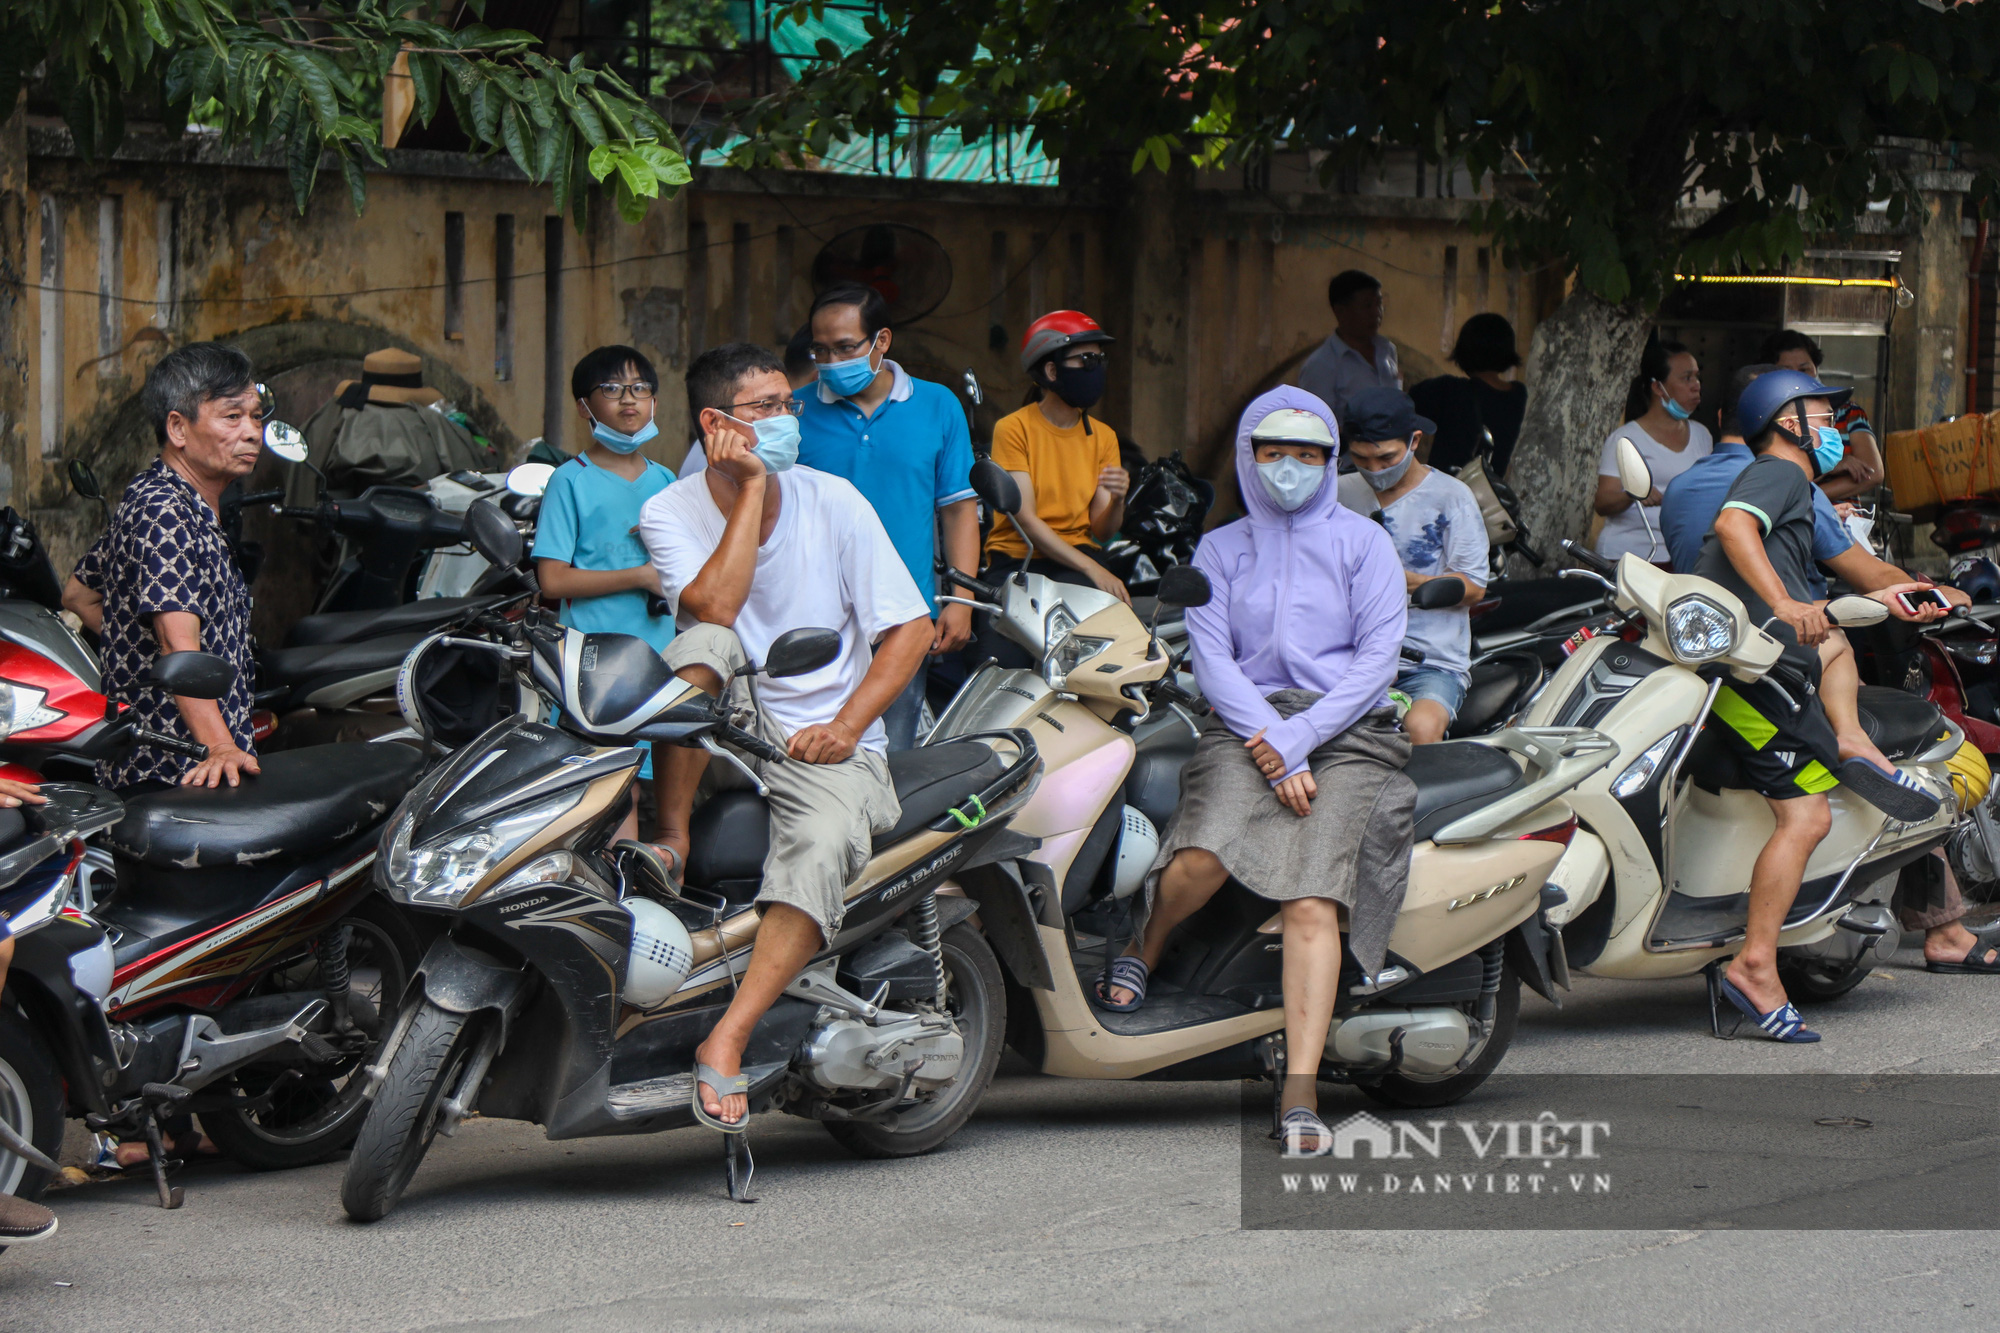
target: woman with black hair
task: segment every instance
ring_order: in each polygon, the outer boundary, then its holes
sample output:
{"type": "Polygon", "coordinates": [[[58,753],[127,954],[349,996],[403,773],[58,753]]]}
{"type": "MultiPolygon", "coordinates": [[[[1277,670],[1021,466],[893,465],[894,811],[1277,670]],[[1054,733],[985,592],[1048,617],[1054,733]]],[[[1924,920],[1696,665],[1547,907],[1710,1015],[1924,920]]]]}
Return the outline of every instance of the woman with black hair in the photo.
{"type": "Polygon", "coordinates": [[[1615,561],[1627,552],[1666,567],[1671,561],[1659,525],[1659,514],[1644,515],[1645,508],[1658,509],[1668,484],[1713,451],[1713,440],[1707,428],[1690,418],[1702,400],[1698,361],[1685,345],[1671,340],[1649,341],[1628,398],[1626,423],[1612,432],[1603,443],[1594,508],[1606,520],[1597,542],[1597,553],[1615,561]],[[1650,469],[1654,490],[1641,501],[1625,494],[1618,471],[1617,446],[1622,439],[1632,442],[1650,469]]]}
{"type": "Polygon", "coordinates": [[[1418,383],[1409,392],[1418,414],[1433,421],[1438,428],[1425,461],[1432,467],[1453,473],[1477,456],[1489,432],[1493,442],[1487,472],[1497,478],[1505,476],[1524,418],[1527,388],[1509,377],[1521,363],[1514,329],[1505,317],[1491,312],[1474,315],[1463,324],[1449,358],[1464,374],[1439,376],[1418,383]]]}

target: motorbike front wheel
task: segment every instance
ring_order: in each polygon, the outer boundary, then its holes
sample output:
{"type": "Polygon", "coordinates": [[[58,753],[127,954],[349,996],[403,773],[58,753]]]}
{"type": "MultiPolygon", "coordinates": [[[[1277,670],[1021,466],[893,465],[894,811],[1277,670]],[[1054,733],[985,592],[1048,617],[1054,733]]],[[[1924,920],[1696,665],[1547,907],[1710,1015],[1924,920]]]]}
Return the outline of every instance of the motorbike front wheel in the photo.
{"type": "MultiPolygon", "coordinates": [[[[24,1139],[52,1159],[59,1155],[64,1133],[63,1086],[59,1071],[46,1043],[22,1013],[10,1005],[0,1011],[0,1116],[24,1139]]],[[[32,1200],[40,1196],[49,1183],[49,1173],[0,1148],[0,1194],[12,1194],[32,1200]]]]}
{"type": "Polygon", "coordinates": [[[416,999],[421,1007],[392,1058],[387,1074],[372,1102],[348,1161],[342,1185],[342,1205],[353,1220],[368,1222],[379,1220],[395,1207],[436,1135],[443,1100],[462,1075],[477,1036],[477,1027],[468,1015],[452,1013],[423,998],[416,999]]]}
{"type": "Polygon", "coordinates": [[[909,1157],[932,1152],[958,1131],[973,1112],[991,1080],[1000,1055],[1006,1023],[1006,1000],[999,964],[984,936],[969,924],[962,923],[945,932],[941,940],[946,974],[946,1007],[958,1024],[964,1051],[959,1078],[939,1091],[934,1101],[911,1103],[880,1121],[824,1121],[828,1134],[858,1157],[873,1159],[909,1157]]]}
{"type": "Polygon", "coordinates": [[[1857,958],[1850,960],[1788,958],[1781,952],[1778,966],[1779,976],[1789,998],[1803,1003],[1824,1003],[1840,999],[1859,986],[1874,970],[1876,960],[1872,949],[1865,949],[1857,958]]]}

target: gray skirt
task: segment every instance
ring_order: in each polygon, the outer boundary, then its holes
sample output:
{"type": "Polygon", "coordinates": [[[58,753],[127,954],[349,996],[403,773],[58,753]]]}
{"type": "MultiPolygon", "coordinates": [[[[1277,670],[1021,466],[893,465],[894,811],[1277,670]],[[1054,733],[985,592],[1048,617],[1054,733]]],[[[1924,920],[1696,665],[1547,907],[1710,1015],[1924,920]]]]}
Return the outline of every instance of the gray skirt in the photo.
{"type": "MultiPolygon", "coordinates": [[[[1349,948],[1369,975],[1379,972],[1406,891],[1412,846],[1416,787],[1402,772],[1412,748],[1390,707],[1371,710],[1352,726],[1311,752],[1307,762],[1319,791],[1304,819],[1280,803],[1240,738],[1211,714],[1183,775],[1181,799],[1144,886],[1149,911],[1162,869],[1183,848],[1199,848],[1215,854],[1236,881],[1263,898],[1280,901],[1312,897],[1331,899],[1349,908],[1349,948]]],[[[1289,689],[1276,692],[1268,700],[1283,718],[1304,711],[1322,696],[1317,692],[1289,689]]]]}

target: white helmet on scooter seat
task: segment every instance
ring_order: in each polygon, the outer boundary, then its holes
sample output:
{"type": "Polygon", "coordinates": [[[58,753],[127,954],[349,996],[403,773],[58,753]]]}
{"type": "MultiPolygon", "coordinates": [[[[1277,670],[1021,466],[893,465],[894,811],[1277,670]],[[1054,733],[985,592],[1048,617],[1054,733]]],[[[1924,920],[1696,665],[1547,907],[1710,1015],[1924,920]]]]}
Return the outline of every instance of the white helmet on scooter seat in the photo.
{"type": "Polygon", "coordinates": [[[692,940],[686,925],[669,908],[648,898],[629,897],[621,904],[633,919],[633,934],[627,961],[623,992],[624,1003],[645,1010],[664,1002],[681,987],[693,965],[692,940]]]}
{"type": "Polygon", "coordinates": [[[1159,836],[1150,818],[1130,804],[1123,806],[1121,830],[1117,846],[1112,892],[1114,899],[1125,899],[1140,888],[1159,851],[1159,836]]]}

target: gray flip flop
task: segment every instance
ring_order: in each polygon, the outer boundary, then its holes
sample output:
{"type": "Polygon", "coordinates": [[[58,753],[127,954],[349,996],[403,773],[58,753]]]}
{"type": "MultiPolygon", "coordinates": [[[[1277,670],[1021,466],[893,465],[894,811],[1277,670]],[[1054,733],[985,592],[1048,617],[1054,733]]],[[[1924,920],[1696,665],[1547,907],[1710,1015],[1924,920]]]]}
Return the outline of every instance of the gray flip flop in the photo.
{"type": "Polygon", "coordinates": [[[734,1122],[724,1121],[706,1112],[700,1096],[700,1086],[705,1084],[713,1090],[719,1099],[738,1094],[747,1095],[750,1089],[750,1080],[747,1074],[723,1075],[710,1067],[698,1062],[695,1071],[696,1085],[692,1092],[691,1106],[694,1117],[702,1124],[725,1134],[742,1134],[747,1128],[749,1117],[747,1111],[742,1119],[734,1122]]]}

